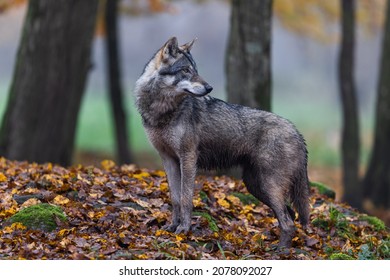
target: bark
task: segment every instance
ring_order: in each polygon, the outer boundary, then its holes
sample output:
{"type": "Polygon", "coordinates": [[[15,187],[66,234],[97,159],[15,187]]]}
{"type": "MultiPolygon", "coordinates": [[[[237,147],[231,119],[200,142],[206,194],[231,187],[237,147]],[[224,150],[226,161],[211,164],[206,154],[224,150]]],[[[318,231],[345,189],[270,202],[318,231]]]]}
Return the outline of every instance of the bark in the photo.
{"type": "Polygon", "coordinates": [[[91,64],[90,59],[91,47],[94,31],[98,1],[92,0],[79,1],[75,0],[30,0],[24,25],[6,111],[0,131],[0,154],[10,159],[43,162],[53,162],[68,166],[71,162],[75,133],[75,129],[82,96],[86,82],[87,74],[91,64]]]}
{"type": "Polygon", "coordinates": [[[126,115],[123,104],[123,99],[121,81],[121,75],[119,57],[119,52],[117,18],[118,0],[111,0],[106,2],[105,20],[107,36],[106,45],[107,71],[109,90],[109,97],[110,95],[112,113],[114,118],[116,141],[117,158],[120,164],[130,163],[132,159],[128,144],[129,143],[128,138],[126,122],[126,115]]]}
{"type": "Polygon", "coordinates": [[[390,137],[390,56],[390,3],[387,3],[386,20],[384,28],[384,32],[379,80],[377,93],[374,144],[369,166],[365,177],[363,181],[364,191],[365,197],[371,200],[376,207],[390,208],[390,147],[389,143],[390,137]]]}
{"type": "Polygon", "coordinates": [[[227,82],[227,96],[229,102],[236,103],[262,109],[269,111],[271,110],[271,29],[272,7],[272,0],[249,0],[243,1],[237,0],[233,0],[230,22],[230,31],[225,62],[227,82]]]}
{"type": "Polygon", "coordinates": [[[358,176],[360,147],[359,134],[358,107],[357,103],[354,76],[354,67],[355,61],[354,57],[355,47],[355,0],[341,0],[342,19],[341,22],[341,46],[339,54],[338,66],[339,82],[339,88],[342,106],[342,132],[341,147],[343,174],[344,194],[344,200],[357,208],[361,208],[362,194],[358,176]]]}

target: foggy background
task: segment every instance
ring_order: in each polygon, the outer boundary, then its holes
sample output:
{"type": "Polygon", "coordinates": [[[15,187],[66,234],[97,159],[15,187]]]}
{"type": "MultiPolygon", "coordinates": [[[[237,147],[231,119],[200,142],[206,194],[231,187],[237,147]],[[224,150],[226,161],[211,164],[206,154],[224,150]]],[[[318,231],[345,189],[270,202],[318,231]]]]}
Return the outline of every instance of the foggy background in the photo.
{"type": "MultiPolygon", "coordinates": [[[[273,111],[291,120],[306,138],[309,149],[309,164],[338,166],[340,161],[339,157],[340,109],[337,82],[337,68],[338,42],[323,43],[287,30],[279,22],[274,15],[272,35],[273,111]]],[[[120,14],[120,36],[124,90],[127,96],[126,108],[130,115],[131,125],[138,123],[140,119],[133,106],[132,92],[135,82],[147,61],[171,36],[177,36],[180,44],[198,38],[192,52],[198,66],[200,75],[213,86],[212,96],[225,99],[224,58],[229,25],[230,6],[220,1],[208,1],[202,4],[181,1],[172,3],[174,11],[170,13],[165,13],[135,16],[120,14]]],[[[93,67],[88,78],[87,92],[83,100],[77,133],[76,148],[80,150],[99,153],[109,156],[113,153],[114,142],[112,134],[111,119],[106,93],[105,59],[103,49],[104,37],[96,36],[93,49],[93,67]]],[[[361,31],[358,23],[356,63],[356,85],[359,101],[362,126],[362,155],[365,163],[371,141],[374,100],[376,87],[381,34],[367,34],[361,31]]],[[[12,77],[17,49],[26,7],[22,7],[11,9],[0,15],[0,120],[3,113],[12,77]]],[[[141,129],[130,133],[132,147],[154,154],[141,129]]],[[[339,23],[329,23],[329,27],[337,35],[339,31],[339,23]]]]}

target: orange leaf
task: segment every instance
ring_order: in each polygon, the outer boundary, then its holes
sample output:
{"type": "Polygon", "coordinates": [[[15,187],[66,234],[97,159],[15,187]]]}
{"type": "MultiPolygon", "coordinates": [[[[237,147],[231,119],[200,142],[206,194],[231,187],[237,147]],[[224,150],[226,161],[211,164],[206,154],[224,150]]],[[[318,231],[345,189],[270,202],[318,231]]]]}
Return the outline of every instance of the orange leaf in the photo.
{"type": "Polygon", "coordinates": [[[230,208],[230,204],[224,199],[218,199],[217,202],[219,205],[225,208],[230,208]]]}
{"type": "Polygon", "coordinates": [[[160,190],[164,192],[168,191],[168,183],[164,183],[166,182],[160,184],[160,190]]]}
{"type": "Polygon", "coordinates": [[[108,171],[114,167],[115,167],[115,162],[111,160],[104,160],[101,162],[101,166],[102,166],[104,170],[108,171]]]}
{"type": "Polygon", "coordinates": [[[36,198],[31,198],[27,200],[21,205],[20,209],[21,207],[21,209],[31,206],[36,205],[41,203],[41,201],[36,198]]]}
{"type": "Polygon", "coordinates": [[[0,182],[6,182],[7,181],[7,177],[2,173],[0,171],[0,182]]]}
{"type": "Polygon", "coordinates": [[[67,198],[61,195],[57,195],[53,200],[53,203],[59,205],[64,205],[70,202],[71,201],[67,198]]]}
{"type": "Polygon", "coordinates": [[[140,179],[142,179],[146,177],[150,177],[150,173],[146,172],[142,172],[138,174],[133,174],[133,178],[140,179]]]}

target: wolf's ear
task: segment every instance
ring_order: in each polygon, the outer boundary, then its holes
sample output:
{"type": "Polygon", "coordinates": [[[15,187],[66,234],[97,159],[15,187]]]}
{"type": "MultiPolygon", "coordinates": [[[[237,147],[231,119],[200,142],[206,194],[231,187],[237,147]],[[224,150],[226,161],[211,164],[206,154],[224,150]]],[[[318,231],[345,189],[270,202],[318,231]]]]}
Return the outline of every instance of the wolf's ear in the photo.
{"type": "Polygon", "coordinates": [[[192,48],[193,45],[197,39],[198,38],[194,38],[193,40],[181,46],[180,47],[181,50],[184,51],[190,52],[192,48]]]}
{"type": "Polygon", "coordinates": [[[178,44],[177,38],[176,37],[172,37],[165,43],[162,49],[162,55],[164,59],[167,59],[172,56],[175,57],[176,57],[179,49],[178,44]]]}

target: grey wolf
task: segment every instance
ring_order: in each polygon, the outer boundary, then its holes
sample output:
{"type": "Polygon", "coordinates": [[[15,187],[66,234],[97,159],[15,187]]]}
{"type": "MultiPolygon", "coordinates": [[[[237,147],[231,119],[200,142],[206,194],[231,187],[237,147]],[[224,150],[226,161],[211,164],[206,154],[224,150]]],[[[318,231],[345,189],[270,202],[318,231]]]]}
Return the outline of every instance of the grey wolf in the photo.
{"type": "Polygon", "coordinates": [[[172,221],[163,228],[176,233],[187,233],[190,229],[195,177],[198,169],[209,169],[227,168],[238,165],[243,167],[243,180],[249,192],[272,209],[278,220],[281,231],[279,246],[290,247],[295,231],[294,221],[295,213],[290,206],[292,204],[297,210],[301,224],[305,227],[309,221],[309,189],[307,173],[307,152],[304,139],[291,122],[281,117],[269,112],[228,103],[205,95],[212,91],[212,87],[200,76],[195,62],[190,52],[195,40],[179,47],[177,39],[173,36],[155,54],[146,65],[140,77],[136,82],[135,91],[136,106],[142,117],[143,124],[149,139],[160,155],[167,175],[172,205],[172,221]]]}

